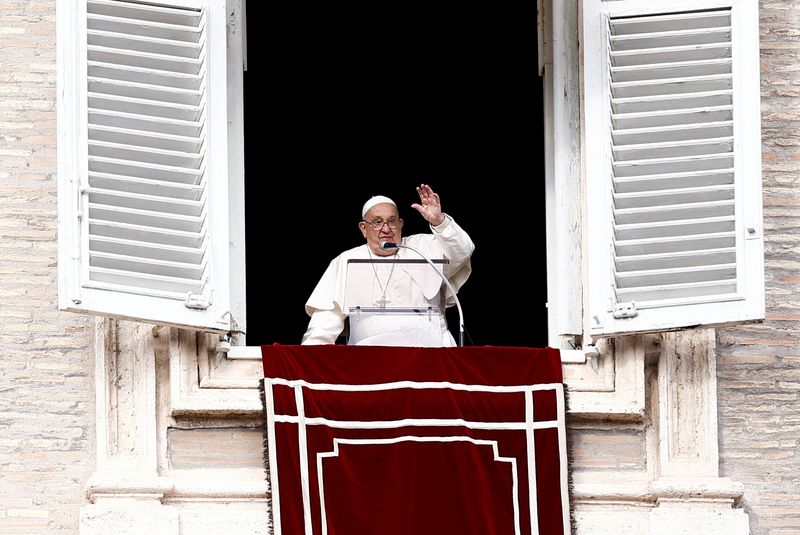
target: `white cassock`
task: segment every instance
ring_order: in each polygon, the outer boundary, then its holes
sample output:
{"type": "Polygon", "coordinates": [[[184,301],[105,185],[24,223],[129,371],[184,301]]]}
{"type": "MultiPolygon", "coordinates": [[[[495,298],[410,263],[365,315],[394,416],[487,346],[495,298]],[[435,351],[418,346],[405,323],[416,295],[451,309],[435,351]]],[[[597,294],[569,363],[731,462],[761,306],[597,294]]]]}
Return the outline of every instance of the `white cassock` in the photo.
{"type": "MultiPolygon", "coordinates": [[[[346,301],[353,295],[352,282],[347,283],[348,261],[353,260],[370,260],[387,258],[372,255],[367,243],[339,254],[330,264],[306,303],[305,308],[311,318],[301,344],[333,344],[343,330],[349,307],[346,301]]],[[[370,276],[359,277],[360,293],[369,296],[371,301],[367,306],[386,306],[390,308],[416,306],[423,304],[439,308],[441,279],[426,262],[427,270],[416,267],[413,271],[388,263],[365,264],[368,271],[362,271],[370,276]]],[[[418,234],[404,237],[401,243],[417,249],[431,259],[444,259],[448,262],[445,274],[453,287],[457,292],[471,273],[470,257],[475,247],[468,234],[449,216],[445,215],[445,220],[437,227],[431,226],[432,234],[418,234]]],[[[409,343],[400,345],[431,345],[445,347],[456,346],[455,341],[447,328],[442,315],[440,329],[442,343],[420,344],[409,343]]],[[[376,333],[376,337],[366,338],[359,343],[365,345],[399,345],[376,333]]],[[[406,249],[399,249],[394,257],[398,260],[420,260],[420,256],[413,251],[406,249]]],[[[448,290],[446,305],[451,306],[456,302],[448,290]]]]}

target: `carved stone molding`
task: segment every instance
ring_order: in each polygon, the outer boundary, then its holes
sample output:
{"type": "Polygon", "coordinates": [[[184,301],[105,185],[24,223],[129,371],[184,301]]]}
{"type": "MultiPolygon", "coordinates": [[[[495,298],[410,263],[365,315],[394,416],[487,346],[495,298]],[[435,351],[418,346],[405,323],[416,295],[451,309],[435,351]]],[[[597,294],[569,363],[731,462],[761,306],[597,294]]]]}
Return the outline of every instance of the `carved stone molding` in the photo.
{"type": "Polygon", "coordinates": [[[170,535],[179,533],[178,512],[162,505],[162,499],[174,486],[170,480],[159,475],[156,406],[155,340],[149,327],[140,323],[108,318],[98,318],[95,323],[95,374],[97,470],[87,482],[87,495],[91,503],[81,508],[80,529],[81,535],[105,535],[109,533],[155,533],[170,535]]]}
{"type": "MultiPolygon", "coordinates": [[[[136,474],[137,481],[152,479],[155,489],[159,488],[157,447],[155,349],[149,326],[138,323],[121,320],[100,318],[95,321],[95,371],[97,474],[115,473],[122,474],[136,474]]],[[[90,489],[100,488],[106,479],[100,475],[88,482],[90,489]]]]}
{"type": "MultiPolygon", "coordinates": [[[[165,431],[173,423],[171,401],[178,400],[178,413],[212,416],[261,410],[256,385],[240,388],[214,388],[200,385],[201,367],[197,354],[207,355],[206,349],[197,352],[197,335],[191,331],[152,326],[113,318],[98,318],[95,324],[95,377],[97,469],[87,482],[87,496],[90,503],[81,508],[80,531],[81,535],[138,534],[178,535],[182,533],[205,533],[203,526],[224,524],[225,517],[235,533],[267,533],[268,517],[267,506],[268,486],[262,469],[190,470],[169,470],[166,461],[167,435],[165,431]]],[[[212,376],[221,367],[210,365],[205,373],[212,376]]]]}
{"type": "Polygon", "coordinates": [[[645,345],[644,336],[622,336],[615,339],[603,339],[598,342],[599,356],[590,358],[585,364],[564,363],[563,367],[568,396],[568,411],[570,415],[593,418],[632,420],[640,421],[644,418],[645,402],[644,374],[645,358],[645,345]]]}
{"type": "Polygon", "coordinates": [[[684,477],[689,473],[694,478],[706,477],[717,478],[718,472],[717,393],[715,356],[715,339],[713,329],[665,333],[658,368],[658,399],[659,411],[658,425],[660,432],[658,473],[659,477],[684,477]]]}
{"type": "Polygon", "coordinates": [[[658,444],[651,444],[649,449],[657,455],[653,468],[655,478],[650,487],[657,500],[656,508],[651,512],[650,533],[654,535],[681,533],[724,533],[728,535],[747,535],[749,531],[749,519],[742,509],[735,508],[744,493],[744,485],[719,476],[716,362],[715,334],[712,328],[664,333],[660,358],[659,357],[657,391],[651,392],[658,407],[657,419],[653,422],[657,430],[658,444]]]}
{"type": "MultiPolygon", "coordinates": [[[[617,346],[611,355],[601,353],[601,358],[614,358],[614,391],[585,389],[601,382],[584,381],[584,389],[570,394],[570,406],[574,411],[573,399],[582,396],[576,417],[588,414],[589,418],[582,419],[581,428],[592,425],[592,418],[602,418],[605,410],[604,426],[625,426],[624,418],[635,414],[620,409],[642,407],[641,415],[644,428],[646,469],[638,471],[580,470],[573,475],[572,501],[578,532],[595,534],[636,533],[651,535],[714,533],[729,535],[745,535],[750,532],[748,516],[738,506],[744,492],[743,484],[719,476],[718,464],[715,338],[712,330],[696,330],[664,333],[656,338],[628,337],[617,340],[617,346]],[[625,359],[629,359],[628,377],[623,370],[625,359]]],[[[582,375],[572,374],[571,379],[591,377],[591,368],[585,368],[582,375]]],[[[600,365],[594,369],[597,378],[605,376],[600,365]]]]}
{"type": "Polygon", "coordinates": [[[172,416],[206,415],[219,416],[236,414],[243,415],[260,415],[262,410],[258,389],[258,381],[263,375],[260,361],[226,359],[217,351],[213,335],[174,328],[169,328],[168,333],[168,346],[170,369],[170,404],[172,416]]]}

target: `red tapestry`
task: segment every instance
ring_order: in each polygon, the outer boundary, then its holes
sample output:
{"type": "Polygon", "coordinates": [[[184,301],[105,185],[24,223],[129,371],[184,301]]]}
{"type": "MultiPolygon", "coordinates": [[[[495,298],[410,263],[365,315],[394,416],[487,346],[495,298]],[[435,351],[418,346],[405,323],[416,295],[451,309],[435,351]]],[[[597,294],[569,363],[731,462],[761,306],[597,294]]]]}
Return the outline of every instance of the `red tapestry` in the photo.
{"type": "Polygon", "coordinates": [[[496,347],[416,348],[348,346],[272,346],[263,346],[267,468],[271,486],[272,520],[275,535],[432,535],[455,534],[507,535],[564,534],[570,533],[564,400],[560,359],[558,350],[496,347]]]}

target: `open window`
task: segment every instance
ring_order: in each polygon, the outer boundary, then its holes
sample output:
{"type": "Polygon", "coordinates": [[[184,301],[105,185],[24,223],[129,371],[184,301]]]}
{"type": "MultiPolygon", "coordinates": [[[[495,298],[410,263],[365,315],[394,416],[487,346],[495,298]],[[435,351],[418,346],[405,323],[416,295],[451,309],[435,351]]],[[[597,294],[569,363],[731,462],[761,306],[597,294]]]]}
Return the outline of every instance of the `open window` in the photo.
{"type": "MultiPolygon", "coordinates": [[[[597,336],[754,320],[764,317],[760,169],[757,6],[752,2],[709,0],[669,3],[669,9],[636,0],[585,0],[580,11],[562,2],[541,2],[554,13],[539,13],[543,21],[551,20],[554,50],[544,71],[548,202],[548,275],[550,340],[572,336],[597,336]]],[[[225,332],[245,331],[244,194],[242,87],[242,0],[86,0],[76,3],[58,0],[59,306],[66,309],[225,332]]],[[[525,313],[517,330],[536,330],[544,321],[525,313]]],[[[527,309],[539,305],[526,295],[503,291],[527,309]]],[[[518,220],[528,233],[534,226],[521,201],[518,220]]],[[[498,238],[497,226],[485,225],[487,244],[498,238]]],[[[497,13],[498,29],[510,19],[507,13],[497,13]]],[[[483,286],[513,277],[486,277],[483,286]]],[[[501,115],[516,118],[519,110],[511,109],[501,115]]],[[[488,274],[485,263],[474,275],[488,274]]],[[[531,280],[544,280],[535,273],[526,273],[531,280]]],[[[464,160],[461,171],[475,164],[464,160]]]]}

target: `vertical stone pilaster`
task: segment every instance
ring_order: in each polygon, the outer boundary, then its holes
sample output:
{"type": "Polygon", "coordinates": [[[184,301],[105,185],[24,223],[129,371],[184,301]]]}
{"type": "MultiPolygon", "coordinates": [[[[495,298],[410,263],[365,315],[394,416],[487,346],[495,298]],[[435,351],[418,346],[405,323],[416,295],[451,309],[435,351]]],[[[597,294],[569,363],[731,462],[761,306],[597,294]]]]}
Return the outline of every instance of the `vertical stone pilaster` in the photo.
{"type": "Polygon", "coordinates": [[[117,319],[98,319],[95,324],[97,469],[88,482],[88,496],[92,504],[81,508],[81,535],[149,533],[163,535],[177,535],[179,531],[178,513],[172,508],[161,505],[164,495],[172,489],[171,479],[159,477],[156,405],[156,371],[154,339],[151,326],[117,319]]]}
{"type": "Polygon", "coordinates": [[[717,420],[716,409],[716,369],[713,357],[714,340],[712,330],[665,333],[659,365],[659,427],[661,431],[659,473],[660,477],[684,477],[689,474],[694,478],[704,477],[715,478],[718,474],[717,420]]]}
{"type": "Polygon", "coordinates": [[[718,476],[717,397],[714,330],[695,330],[665,333],[658,368],[658,422],[653,422],[656,427],[659,446],[654,468],[654,478],[649,488],[656,499],[656,506],[650,514],[650,535],[709,533],[725,533],[729,535],[749,535],[749,521],[742,509],[734,508],[744,492],[743,485],[718,476]]]}

